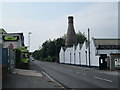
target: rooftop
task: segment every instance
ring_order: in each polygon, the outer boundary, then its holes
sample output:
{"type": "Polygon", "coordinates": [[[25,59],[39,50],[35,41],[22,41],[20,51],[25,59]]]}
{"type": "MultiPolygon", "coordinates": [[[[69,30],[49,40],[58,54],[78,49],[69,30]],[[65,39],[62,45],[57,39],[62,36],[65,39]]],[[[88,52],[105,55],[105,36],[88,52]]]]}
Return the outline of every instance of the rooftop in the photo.
{"type": "Polygon", "coordinates": [[[120,45],[120,39],[118,38],[93,38],[93,40],[95,44],[95,45],[98,49],[98,45],[120,45]]]}

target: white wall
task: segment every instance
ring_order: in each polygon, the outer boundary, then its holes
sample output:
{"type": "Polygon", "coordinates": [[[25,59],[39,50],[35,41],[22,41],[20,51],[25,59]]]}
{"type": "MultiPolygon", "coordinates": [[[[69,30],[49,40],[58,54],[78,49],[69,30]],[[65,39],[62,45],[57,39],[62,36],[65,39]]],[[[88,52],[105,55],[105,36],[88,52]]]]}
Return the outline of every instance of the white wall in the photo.
{"type": "Polygon", "coordinates": [[[81,55],[80,44],[78,44],[76,50],[76,59],[75,63],[76,65],[80,65],[81,61],[81,55]]]}
{"type": "Polygon", "coordinates": [[[76,55],[75,46],[73,44],[72,51],[71,50],[72,57],[71,64],[75,64],[76,59],[76,55]]]}
{"type": "Polygon", "coordinates": [[[90,61],[90,65],[93,66],[99,66],[99,56],[96,56],[96,47],[95,47],[93,39],[92,39],[90,43],[90,59],[91,57],[90,61]]]}
{"type": "MultiPolygon", "coordinates": [[[[81,49],[81,65],[86,65],[87,64],[86,59],[86,52],[84,51],[87,51],[86,46],[86,42],[85,41],[81,49]]],[[[87,53],[88,53],[89,52],[87,52],[87,53]]],[[[88,57],[88,56],[87,55],[87,57],[88,57]]]]}
{"type": "Polygon", "coordinates": [[[62,47],[61,48],[59,55],[59,59],[60,63],[64,63],[65,57],[64,55],[65,53],[62,47]]]}
{"type": "Polygon", "coordinates": [[[80,65],[80,59],[81,57],[79,55],[80,50],[80,46],[79,44],[76,48],[76,49],[75,51],[75,46],[67,48],[65,51],[65,53],[63,49],[62,47],[59,54],[60,62],[60,63],[73,64],[80,65]],[[71,54],[70,55],[70,53],[71,53],[71,54]],[[79,59],[79,57],[80,57],[80,58],[79,59]]]}
{"type": "Polygon", "coordinates": [[[65,63],[67,64],[71,64],[72,58],[72,48],[67,48],[65,51],[65,63]]]}
{"type": "MultiPolygon", "coordinates": [[[[99,56],[96,56],[96,50],[93,40],[90,41],[90,66],[99,66],[99,56]]],[[[89,49],[87,46],[86,48],[86,43],[85,41],[81,49],[81,65],[89,66],[89,50],[87,49],[89,49]],[[86,55],[86,51],[87,53],[87,58],[86,55]]]]}
{"type": "MultiPolygon", "coordinates": [[[[85,65],[89,66],[89,57],[88,48],[86,48],[86,43],[85,41],[80,51],[80,44],[77,45],[76,49],[75,51],[75,46],[74,46],[70,48],[70,47],[65,50],[65,53],[63,49],[64,48],[61,48],[59,56],[60,58],[60,63],[73,64],[78,65],[82,65],[87,66],[85,65]],[[86,55],[86,53],[87,54],[87,58],[86,55]],[[86,52],[87,50],[87,53],[86,52]]],[[[99,56],[96,56],[96,50],[95,46],[93,42],[93,39],[90,44],[91,48],[90,46],[91,50],[90,59],[91,57],[90,61],[90,65],[93,66],[99,66],[99,56]]]]}

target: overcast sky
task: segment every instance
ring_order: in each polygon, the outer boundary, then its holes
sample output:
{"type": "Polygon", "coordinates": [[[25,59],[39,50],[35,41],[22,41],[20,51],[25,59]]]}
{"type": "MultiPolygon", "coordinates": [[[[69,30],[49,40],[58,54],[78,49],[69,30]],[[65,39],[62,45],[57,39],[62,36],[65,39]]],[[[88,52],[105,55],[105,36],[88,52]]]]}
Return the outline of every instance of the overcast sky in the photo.
{"type": "MultiPolygon", "coordinates": [[[[62,36],[67,33],[68,21],[68,16],[70,15],[74,16],[74,26],[76,33],[79,31],[86,34],[87,36],[87,29],[90,28],[90,31],[91,37],[100,38],[117,38],[118,36],[118,3],[116,2],[15,2],[11,2],[7,3],[0,3],[0,7],[2,7],[2,26],[0,26],[1,27],[5,29],[8,33],[11,32],[23,32],[25,37],[25,45],[28,45],[28,32],[32,32],[31,37],[31,51],[33,51],[39,48],[40,45],[42,45],[42,43],[49,39],[55,39],[62,36]]],[[[1,8],[0,10],[1,12],[1,8]]]]}

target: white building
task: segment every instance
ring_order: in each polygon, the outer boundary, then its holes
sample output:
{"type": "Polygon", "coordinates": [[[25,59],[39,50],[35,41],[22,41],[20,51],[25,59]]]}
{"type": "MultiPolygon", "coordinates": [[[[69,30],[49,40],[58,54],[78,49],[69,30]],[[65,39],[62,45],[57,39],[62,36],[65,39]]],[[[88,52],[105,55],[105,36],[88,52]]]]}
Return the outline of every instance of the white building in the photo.
{"type": "Polygon", "coordinates": [[[89,41],[89,45],[88,42],[84,42],[81,46],[81,44],[77,44],[77,39],[76,34],[74,29],[73,16],[69,16],[68,19],[68,26],[66,38],[65,43],[65,47],[61,47],[61,49],[59,55],[59,62],[61,63],[77,65],[83,66],[96,67],[100,69],[108,69],[108,68],[112,70],[116,69],[115,68],[115,63],[118,67],[119,64],[116,62],[120,62],[120,39],[113,39],[107,38],[109,39],[101,38],[102,39],[96,38],[92,38],[90,42],[89,41]]]}
{"type": "Polygon", "coordinates": [[[72,45],[74,46],[73,47],[69,47],[65,48],[61,47],[60,54],[59,52],[59,57],[60,63],[71,64],[77,65],[84,66],[96,67],[100,69],[105,69],[110,68],[110,58],[111,54],[118,54],[120,53],[118,49],[120,49],[120,45],[118,45],[118,40],[120,43],[120,38],[119,40],[117,39],[102,39],[92,38],[92,40],[90,42],[90,61],[89,58],[88,47],[88,43],[86,42],[85,41],[83,45],[78,44],[77,46],[72,45]]]}
{"type": "Polygon", "coordinates": [[[94,38],[93,37],[90,45],[91,47],[91,61],[94,60],[94,62],[96,61],[96,63],[95,63],[93,64],[96,65],[96,64],[97,63],[100,69],[103,69],[110,68],[108,69],[112,68],[112,64],[114,68],[114,61],[115,63],[114,59],[110,59],[114,57],[118,58],[120,57],[118,57],[120,54],[119,50],[120,48],[120,44],[119,46],[120,40],[120,39],[116,39],[106,38],[100,38],[102,39],[98,38],[100,39],[94,38]],[[95,57],[95,56],[99,56],[100,57],[95,57]],[[117,54],[117,57],[116,56],[115,54],[117,54]]]}
{"type": "Polygon", "coordinates": [[[65,63],[65,53],[63,48],[62,46],[59,54],[59,57],[60,63],[65,63]]]}

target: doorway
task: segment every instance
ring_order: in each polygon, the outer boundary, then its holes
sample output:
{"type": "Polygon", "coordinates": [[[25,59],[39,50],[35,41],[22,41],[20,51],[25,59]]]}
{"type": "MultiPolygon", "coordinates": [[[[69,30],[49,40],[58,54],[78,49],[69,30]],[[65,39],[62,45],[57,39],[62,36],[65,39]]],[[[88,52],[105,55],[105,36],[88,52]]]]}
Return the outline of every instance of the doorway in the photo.
{"type": "Polygon", "coordinates": [[[107,61],[106,57],[107,59],[107,54],[101,54],[99,58],[99,68],[100,70],[104,70],[107,69],[107,61]]]}

